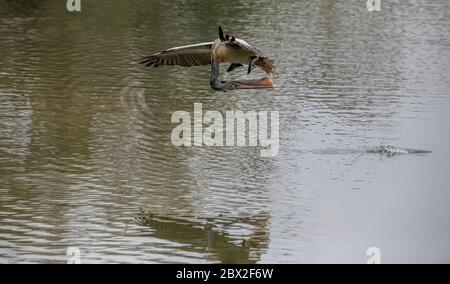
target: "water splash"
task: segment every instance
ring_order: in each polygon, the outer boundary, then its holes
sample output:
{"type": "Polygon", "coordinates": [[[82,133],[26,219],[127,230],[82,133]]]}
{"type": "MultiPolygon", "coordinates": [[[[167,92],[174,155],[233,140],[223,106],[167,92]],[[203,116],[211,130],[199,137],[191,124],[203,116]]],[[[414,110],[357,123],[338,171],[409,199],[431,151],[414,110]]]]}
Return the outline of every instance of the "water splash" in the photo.
{"type": "Polygon", "coordinates": [[[398,155],[409,154],[420,154],[431,153],[431,151],[425,150],[415,149],[401,148],[396,146],[386,145],[382,145],[366,150],[366,153],[372,153],[389,156],[389,157],[398,155]]]}

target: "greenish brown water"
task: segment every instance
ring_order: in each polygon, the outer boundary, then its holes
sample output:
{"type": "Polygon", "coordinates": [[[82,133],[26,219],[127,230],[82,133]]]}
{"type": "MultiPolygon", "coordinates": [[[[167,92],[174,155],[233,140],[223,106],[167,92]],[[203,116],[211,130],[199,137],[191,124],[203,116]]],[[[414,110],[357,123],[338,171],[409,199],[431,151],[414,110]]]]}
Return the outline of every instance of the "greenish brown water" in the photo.
{"type": "MultiPolygon", "coordinates": [[[[382,1],[382,11],[369,14],[364,1],[199,1],[82,1],[82,13],[68,13],[64,1],[21,0],[0,0],[0,263],[65,263],[67,247],[80,247],[82,263],[276,263],[367,262],[366,249],[374,246],[380,248],[383,262],[450,262],[450,192],[448,171],[450,167],[450,5],[448,1],[382,1]],[[175,46],[215,40],[219,23],[228,31],[258,47],[276,60],[279,70],[274,91],[239,91],[219,93],[209,89],[209,67],[185,69],[175,68],[146,69],[139,65],[129,47],[148,53],[175,46]],[[172,113],[179,110],[193,112],[193,103],[202,103],[205,110],[278,110],[280,114],[280,152],[276,158],[261,158],[258,149],[246,147],[174,147],[170,139],[173,126],[170,122],[172,113]],[[428,150],[432,152],[390,156],[363,151],[382,145],[428,150]]],[[[242,78],[247,74],[239,69],[225,78],[242,78]]]]}

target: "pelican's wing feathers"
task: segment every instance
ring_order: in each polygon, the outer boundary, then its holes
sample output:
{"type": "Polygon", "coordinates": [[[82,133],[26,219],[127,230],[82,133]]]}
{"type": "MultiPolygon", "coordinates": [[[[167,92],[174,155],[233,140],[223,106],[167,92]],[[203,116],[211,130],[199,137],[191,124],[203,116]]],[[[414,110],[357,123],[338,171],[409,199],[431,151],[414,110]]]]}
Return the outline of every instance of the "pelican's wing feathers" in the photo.
{"type": "Polygon", "coordinates": [[[232,37],[229,41],[226,42],[226,46],[231,48],[240,49],[247,51],[251,53],[255,56],[261,57],[265,57],[264,53],[258,49],[246,42],[246,41],[232,37]]]}
{"type": "Polygon", "coordinates": [[[159,65],[180,66],[186,67],[207,65],[211,63],[211,54],[212,42],[207,43],[203,43],[190,45],[171,48],[148,56],[143,56],[140,63],[146,66],[151,66],[158,67],[159,65]]]}

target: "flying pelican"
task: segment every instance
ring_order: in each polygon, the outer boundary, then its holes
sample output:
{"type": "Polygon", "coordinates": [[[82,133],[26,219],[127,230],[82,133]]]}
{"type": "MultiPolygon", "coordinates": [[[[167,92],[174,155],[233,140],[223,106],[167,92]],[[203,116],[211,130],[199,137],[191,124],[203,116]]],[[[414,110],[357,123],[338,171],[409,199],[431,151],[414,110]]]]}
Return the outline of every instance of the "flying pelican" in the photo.
{"type": "Polygon", "coordinates": [[[149,66],[157,67],[161,65],[178,66],[188,67],[197,66],[212,65],[211,79],[210,81],[212,89],[223,91],[235,89],[272,88],[273,86],[271,78],[276,72],[276,67],[273,60],[268,58],[264,53],[242,40],[228,34],[224,35],[222,28],[219,26],[219,38],[213,42],[202,43],[171,48],[148,56],[141,56],[141,63],[148,67],[149,66]],[[247,74],[250,74],[254,67],[258,67],[264,71],[269,77],[265,77],[259,80],[251,80],[223,81],[219,79],[219,63],[231,63],[226,72],[230,72],[237,68],[248,65],[247,74]]]}

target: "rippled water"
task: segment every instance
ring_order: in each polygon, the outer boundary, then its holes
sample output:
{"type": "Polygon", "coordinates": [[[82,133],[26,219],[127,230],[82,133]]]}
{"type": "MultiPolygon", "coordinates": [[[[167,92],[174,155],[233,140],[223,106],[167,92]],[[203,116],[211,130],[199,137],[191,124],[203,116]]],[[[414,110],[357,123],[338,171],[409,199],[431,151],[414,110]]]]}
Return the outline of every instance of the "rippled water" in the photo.
{"type": "MultiPolygon", "coordinates": [[[[450,199],[448,171],[450,167],[450,5],[448,1],[382,1],[382,11],[369,14],[364,1],[188,1],[82,1],[82,13],[67,13],[64,1],[20,0],[0,0],[0,263],[67,262],[67,247],[79,247],[83,263],[193,263],[219,262],[268,263],[367,262],[366,249],[373,246],[381,250],[383,262],[450,262],[450,199]],[[219,23],[228,31],[253,44],[275,58],[279,70],[274,91],[236,91],[220,94],[209,89],[209,68],[180,69],[176,68],[146,69],[139,65],[129,47],[148,53],[174,46],[214,40],[219,23]],[[171,114],[179,110],[193,112],[193,103],[203,103],[204,110],[267,110],[280,112],[280,152],[276,158],[261,158],[258,149],[246,147],[200,148],[178,148],[171,145],[171,114]],[[401,155],[386,155],[366,150],[386,145],[431,151],[401,155]]],[[[226,78],[243,78],[247,72],[238,69],[226,78]]]]}

